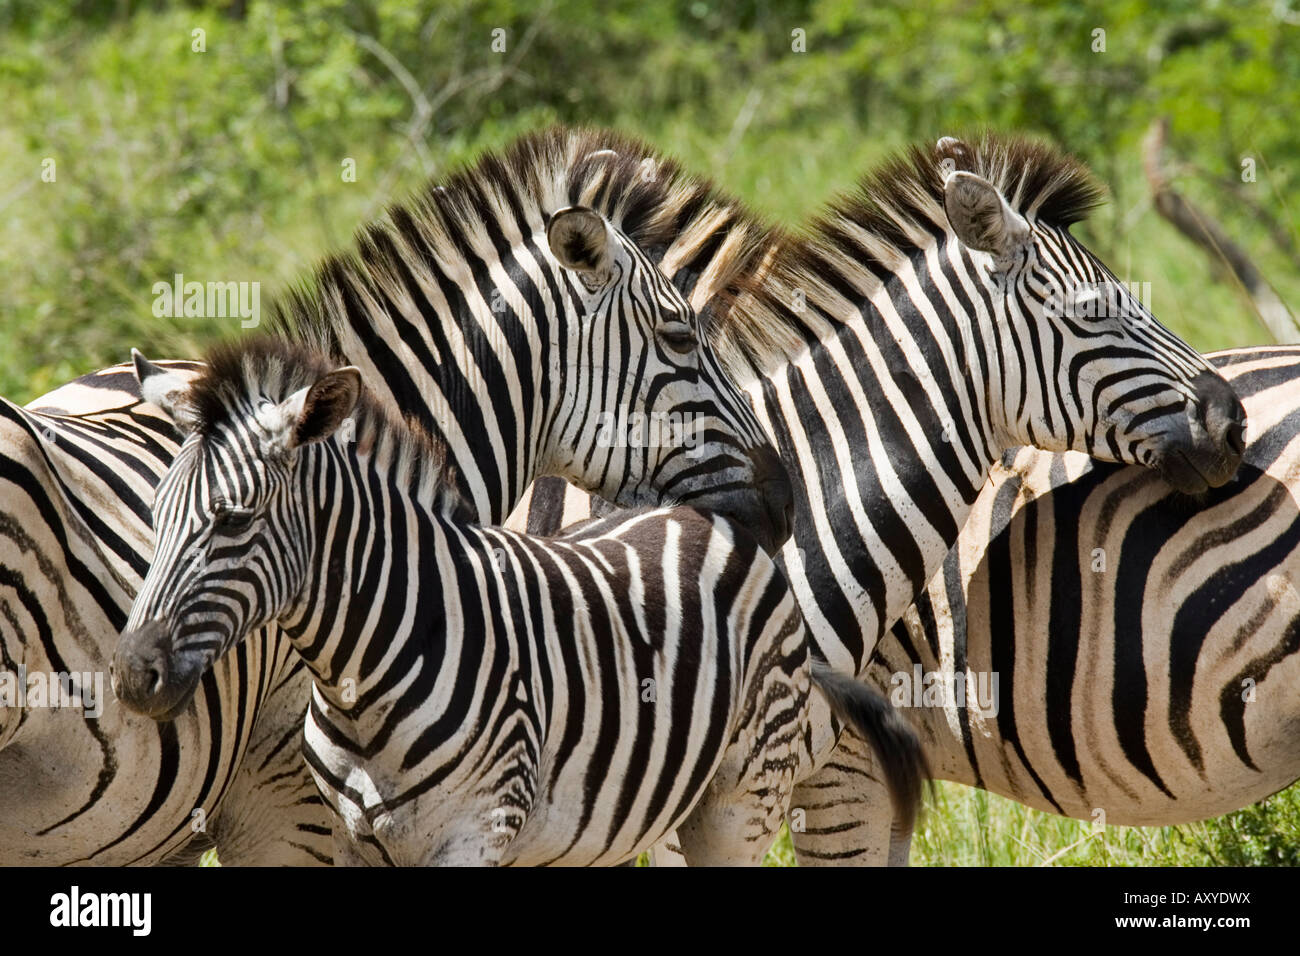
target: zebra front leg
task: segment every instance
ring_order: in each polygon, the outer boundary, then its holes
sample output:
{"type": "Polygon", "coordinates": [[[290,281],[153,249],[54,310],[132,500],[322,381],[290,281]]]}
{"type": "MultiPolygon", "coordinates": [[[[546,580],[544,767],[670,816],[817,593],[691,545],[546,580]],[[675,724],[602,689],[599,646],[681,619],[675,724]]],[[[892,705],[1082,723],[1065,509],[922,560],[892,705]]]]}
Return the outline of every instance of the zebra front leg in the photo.
{"type": "Polygon", "coordinates": [[[790,805],[790,831],[799,866],[870,866],[905,865],[911,833],[900,834],[901,859],[895,862],[892,836],[894,815],[887,786],[874,775],[874,757],[868,744],[850,727],[845,727],[830,761],[795,786],[790,805]]]}

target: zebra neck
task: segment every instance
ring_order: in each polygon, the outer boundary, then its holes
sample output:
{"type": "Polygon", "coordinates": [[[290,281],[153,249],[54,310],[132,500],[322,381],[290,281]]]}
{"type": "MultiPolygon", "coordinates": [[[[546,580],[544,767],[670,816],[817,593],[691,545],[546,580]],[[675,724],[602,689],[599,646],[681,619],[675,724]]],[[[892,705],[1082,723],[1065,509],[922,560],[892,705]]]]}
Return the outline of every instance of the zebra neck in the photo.
{"type": "Polygon", "coordinates": [[[986,299],[970,300],[976,277],[957,273],[970,264],[951,260],[931,246],[896,268],[897,281],[879,282],[852,298],[850,283],[833,283],[840,306],[831,313],[828,294],[809,301],[817,333],[806,350],[750,387],[757,411],[789,467],[796,489],[795,534],[783,553],[786,569],[821,650],[834,664],[861,672],[874,645],[942,565],[1001,449],[990,406],[997,407],[1000,354],[993,337],[992,307],[986,299]],[[956,285],[966,290],[960,298],[951,292],[956,285]]]}
{"type": "Polygon", "coordinates": [[[347,323],[335,330],[341,353],[364,372],[368,387],[392,407],[409,416],[443,444],[458,489],[481,521],[498,525],[511,513],[536,472],[539,437],[563,390],[547,371],[552,364],[557,304],[535,294],[520,297],[506,312],[491,312],[491,305],[474,298],[478,291],[458,287],[452,277],[439,273],[439,284],[447,293],[446,309],[424,313],[419,322],[385,311],[347,314],[347,323]],[[397,351],[388,344],[404,343],[397,351]]]}
{"type": "Polygon", "coordinates": [[[502,524],[519,502],[538,471],[537,449],[547,403],[537,395],[524,392],[528,376],[515,375],[514,371],[507,373],[511,381],[491,396],[463,390],[450,401],[434,404],[434,419],[427,424],[428,431],[446,446],[447,461],[457,489],[480,521],[486,524],[502,524]]]}
{"type": "Polygon", "coordinates": [[[385,704],[409,692],[408,678],[433,686],[449,625],[442,584],[448,569],[464,559],[453,526],[439,512],[444,508],[436,480],[407,461],[388,459],[389,447],[380,442],[368,453],[347,454],[326,446],[309,446],[299,463],[301,490],[313,527],[305,586],[295,608],[282,622],[285,631],[314,676],[320,693],[332,710],[345,716],[363,707],[385,709],[385,704]]]}

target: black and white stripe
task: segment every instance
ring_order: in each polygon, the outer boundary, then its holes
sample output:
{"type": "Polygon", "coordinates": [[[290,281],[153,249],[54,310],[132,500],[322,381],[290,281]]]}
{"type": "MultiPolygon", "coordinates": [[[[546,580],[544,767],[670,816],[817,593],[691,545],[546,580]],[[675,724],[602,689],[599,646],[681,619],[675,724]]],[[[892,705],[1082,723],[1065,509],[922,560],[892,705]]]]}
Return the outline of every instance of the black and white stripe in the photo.
{"type": "MultiPolygon", "coordinates": [[[[155,495],[158,549],[114,658],[114,687],[128,705],[164,721],[183,709],[212,663],[257,627],[278,620],[316,678],[303,749],[323,794],[342,820],[340,859],[369,864],[610,864],[628,860],[676,827],[689,862],[758,863],[777,832],[801,762],[807,762],[809,687],[822,680],[830,707],[859,717],[868,732],[897,730],[897,717],[863,687],[812,669],[806,632],[785,581],[753,538],[725,520],[682,508],[610,516],[553,541],[471,523],[461,499],[446,486],[442,449],[364,395],[359,372],[273,339],[216,352],[202,380],[169,396],[193,431],[155,495]],[[344,420],[356,422],[353,436],[335,436],[344,420]]],[[[909,749],[910,796],[920,787],[915,739],[904,733],[892,742],[909,749]]]]}
{"type": "MultiPolygon", "coordinates": [[[[748,394],[795,481],[794,535],[780,557],[820,654],[845,673],[863,675],[874,647],[940,568],[994,464],[1008,447],[1029,444],[1147,466],[1189,493],[1226,482],[1240,462],[1243,413],[1235,394],[1202,358],[1170,333],[1068,230],[1099,198],[1098,188],[1083,166],[1045,146],[991,135],[969,144],[945,137],[934,149],[913,149],[868,178],[854,195],[831,206],[805,237],[776,242],[753,283],[730,290],[728,307],[711,313],[710,333],[726,366],[748,394]]],[[[851,806],[863,799],[852,759],[838,758],[796,791],[793,804],[806,809],[807,830],[793,834],[801,862],[866,862],[871,858],[851,806]]]]}
{"type": "MultiPolygon", "coordinates": [[[[388,400],[443,437],[461,492],[488,520],[504,512],[537,473],[559,473],[628,505],[679,499],[729,512],[770,544],[783,539],[788,497],[786,478],[746,403],[720,372],[707,342],[699,346],[695,314],[643,253],[640,242],[660,256],[676,255],[674,241],[701,242],[724,220],[707,187],[663,161],[652,178],[621,137],[557,129],[525,140],[402,208],[364,234],[356,254],[327,261],[308,289],[293,294],[277,309],[276,322],[286,336],[324,342],[338,358],[363,366],[388,400]],[[686,455],[681,444],[636,445],[605,440],[601,412],[692,415],[696,454],[686,455]],[[458,430],[446,434],[447,409],[455,409],[458,430]]],[[[309,683],[275,631],[235,650],[202,682],[194,707],[165,728],[121,714],[102,724],[51,709],[4,713],[0,773],[0,861],[154,863],[215,840],[227,862],[308,862],[329,856],[320,839],[328,822],[293,750],[309,683]],[[50,774],[32,774],[34,753],[50,774]]],[[[52,661],[65,670],[103,672],[154,548],[149,512],[154,486],[170,462],[179,436],[153,404],[142,403],[130,367],[119,367],[59,390],[41,403],[45,414],[7,406],[0,460],[6,486],[0,500],[0,606],[20,609],[0,619],[4,666],[52,661]]],[[[730,269],[744,268],[759,244],[741,226],[722,242],[730,269]]],[[[705,285],[726,278],[719,273],[700,276],[705,285]]]]}
{"type": "MultiPolygon", "coordinates": [[[[869,673],[880,686],[916,665],[947,677],[963,671],[998,673],[1001,703],[997,716],[984,720],[974,708],[951,706],[906,711],[925,739],[939,776],[995,792],[1041,810],[1119,825],[1170,825],[1216,816],[1250,805],[1300,780],[1300,701],[1294,691],[1300,676],[1300,509],[1295,488],[1300,471],[1300,348],[1262,347],[1207,355],[1239,394],[1249,415],[1251,437],[1235,480],[1195,498],[1182,496],[1145,471],[1022,448],[993,472],[942,571],[875,651],[869,673]]],[[[887,831],[889,808],[877,799],[875,831],[887,831]]],[[[906,847],[894,846],[894,858],[905,859],[906,847]]]]}
{"type": "MultiPolygon", "coordinates": [[[[129,368],[72,383],[26,410],[0,401],[0,657],[0,670],[9,675],[62,673],[99,675],[103,692],[101,715],[89,718],[82,708],[0,707],[0,862],[11,865],[35,863],[119,865],[179,861],[220,840],[230,862],[301,864],[329,859],[328,815],[299,760],[279,761],[296,750],[297,724],[275,716],[300,706],[311,680],[285,643],[251,642],[219,667],[198,691],[196,712],[165,727],[122,709],[108,685],[109,659],[153,550],[150,516],[154,487],[180,441],[174,427],[155,407],[140,405],[129,368]],[[237,824],[248,814],[279,822],[265,830],[237,824]],[[255,723],[241,718],[242,711],[269,707],[270,718],[255,723]]],[[[196,363],[173,363],[170,370],[182,377],[198,370],[196,363]]]]}

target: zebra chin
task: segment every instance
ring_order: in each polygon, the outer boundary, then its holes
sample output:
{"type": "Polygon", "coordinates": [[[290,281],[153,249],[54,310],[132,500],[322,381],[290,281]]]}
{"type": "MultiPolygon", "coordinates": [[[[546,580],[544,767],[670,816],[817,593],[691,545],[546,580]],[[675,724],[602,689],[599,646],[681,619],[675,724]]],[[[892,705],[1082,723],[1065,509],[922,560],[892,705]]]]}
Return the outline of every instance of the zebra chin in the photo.
{"type": "Polygon", "coordinates": [[[1223,456],[1213,457],[1186,451],[1175,447],[1164,453],[1157,453],[1153,466],[1167,484],[1184,494],[1197,495],[1226,484],[1236,473],[1241,458],[1230,459],[1223,456]]]}
{"type": "Polygon", "coordinates": [[[1235,476],[1242,460],[1244,449],[1244,425],[1236,425],[1229,429],[1224,439],[1212,440],[1203,430],[1183,428],[1184,434],[1168,434],[1161,437],[1154,450],[1149,466],[1159,473],[1165,482],[1184,494],[1196,495],[1225,484],[1235,476]]]}
{"type": "Polygon", "coordinates": [[[118,699],[126,708],[161,722],[173,720],[188,708],[209,662],[204,654],[173,653],[170,628],[165,621],[151,621],[136,629],[128,629],[121,634],[111,664],[111,684],[118,699]]]}
{"type": "Polygon", "coordinates": [[[1184,493],[1194,495],[1222,486],[1234,477],[1244,457],[1246,417],[1244,408],[1234,390],[1217,373],[1203,372],[1192,381],[1195,397],[1184,411],[1147,423],[1146,427],[1156,432],[1151,455],[1144,463],[1158,472],[1169,485],[1184,493]]]}

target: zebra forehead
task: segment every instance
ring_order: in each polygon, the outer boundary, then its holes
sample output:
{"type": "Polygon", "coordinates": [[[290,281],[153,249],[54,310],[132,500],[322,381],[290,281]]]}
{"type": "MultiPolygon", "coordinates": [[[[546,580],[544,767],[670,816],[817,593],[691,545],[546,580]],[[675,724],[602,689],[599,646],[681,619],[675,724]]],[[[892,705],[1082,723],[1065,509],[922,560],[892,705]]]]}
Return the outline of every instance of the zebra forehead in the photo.
{"type": "MultiPolygon", "coordinates": [[[[270,455],[273,464],[288,462],[289,449],[267,444],[263,439],[278,437],[289,423],[283,421],[279,405],[296,392],[309,388],[340,365],[338,361],[322,350],[272,334],[263,333],[213,347],[205,357],[206,367],[193,383],[188,399],[196,411],[196,427],[187,442],[194,451],[184,457],[190,468],[205,461],[204,476],[211,485],[234,480],[248,493],[254,490],[243,484],[244,478],[263,480],[268,472],[257,458],[270,455]],[[251,466],[257,470],[250,475],[242,475],[241,469],[251,466]]],[[[345,444],[355,452],[382,455],[413,482],[419,483],[448,514],[462,503],[456,495],[453,470],[448,466],[445,445],[417,423],[378,401],[363,385],[345,433],[339,428],[345,444]]]]}
{"type": "Polygon", "coordinates": [[[300,389],[307,388],[338,365],[317,349],[273,335],[257,335],[235,342],[217,345],[207,353],[205,370],[192,383],[189,400],[196,412],[196,433],[209,438],[220,428],[234,426],[245,427],[250,420],[266,427],[272,414],[267,405],[280,403],[300,389]]]}

